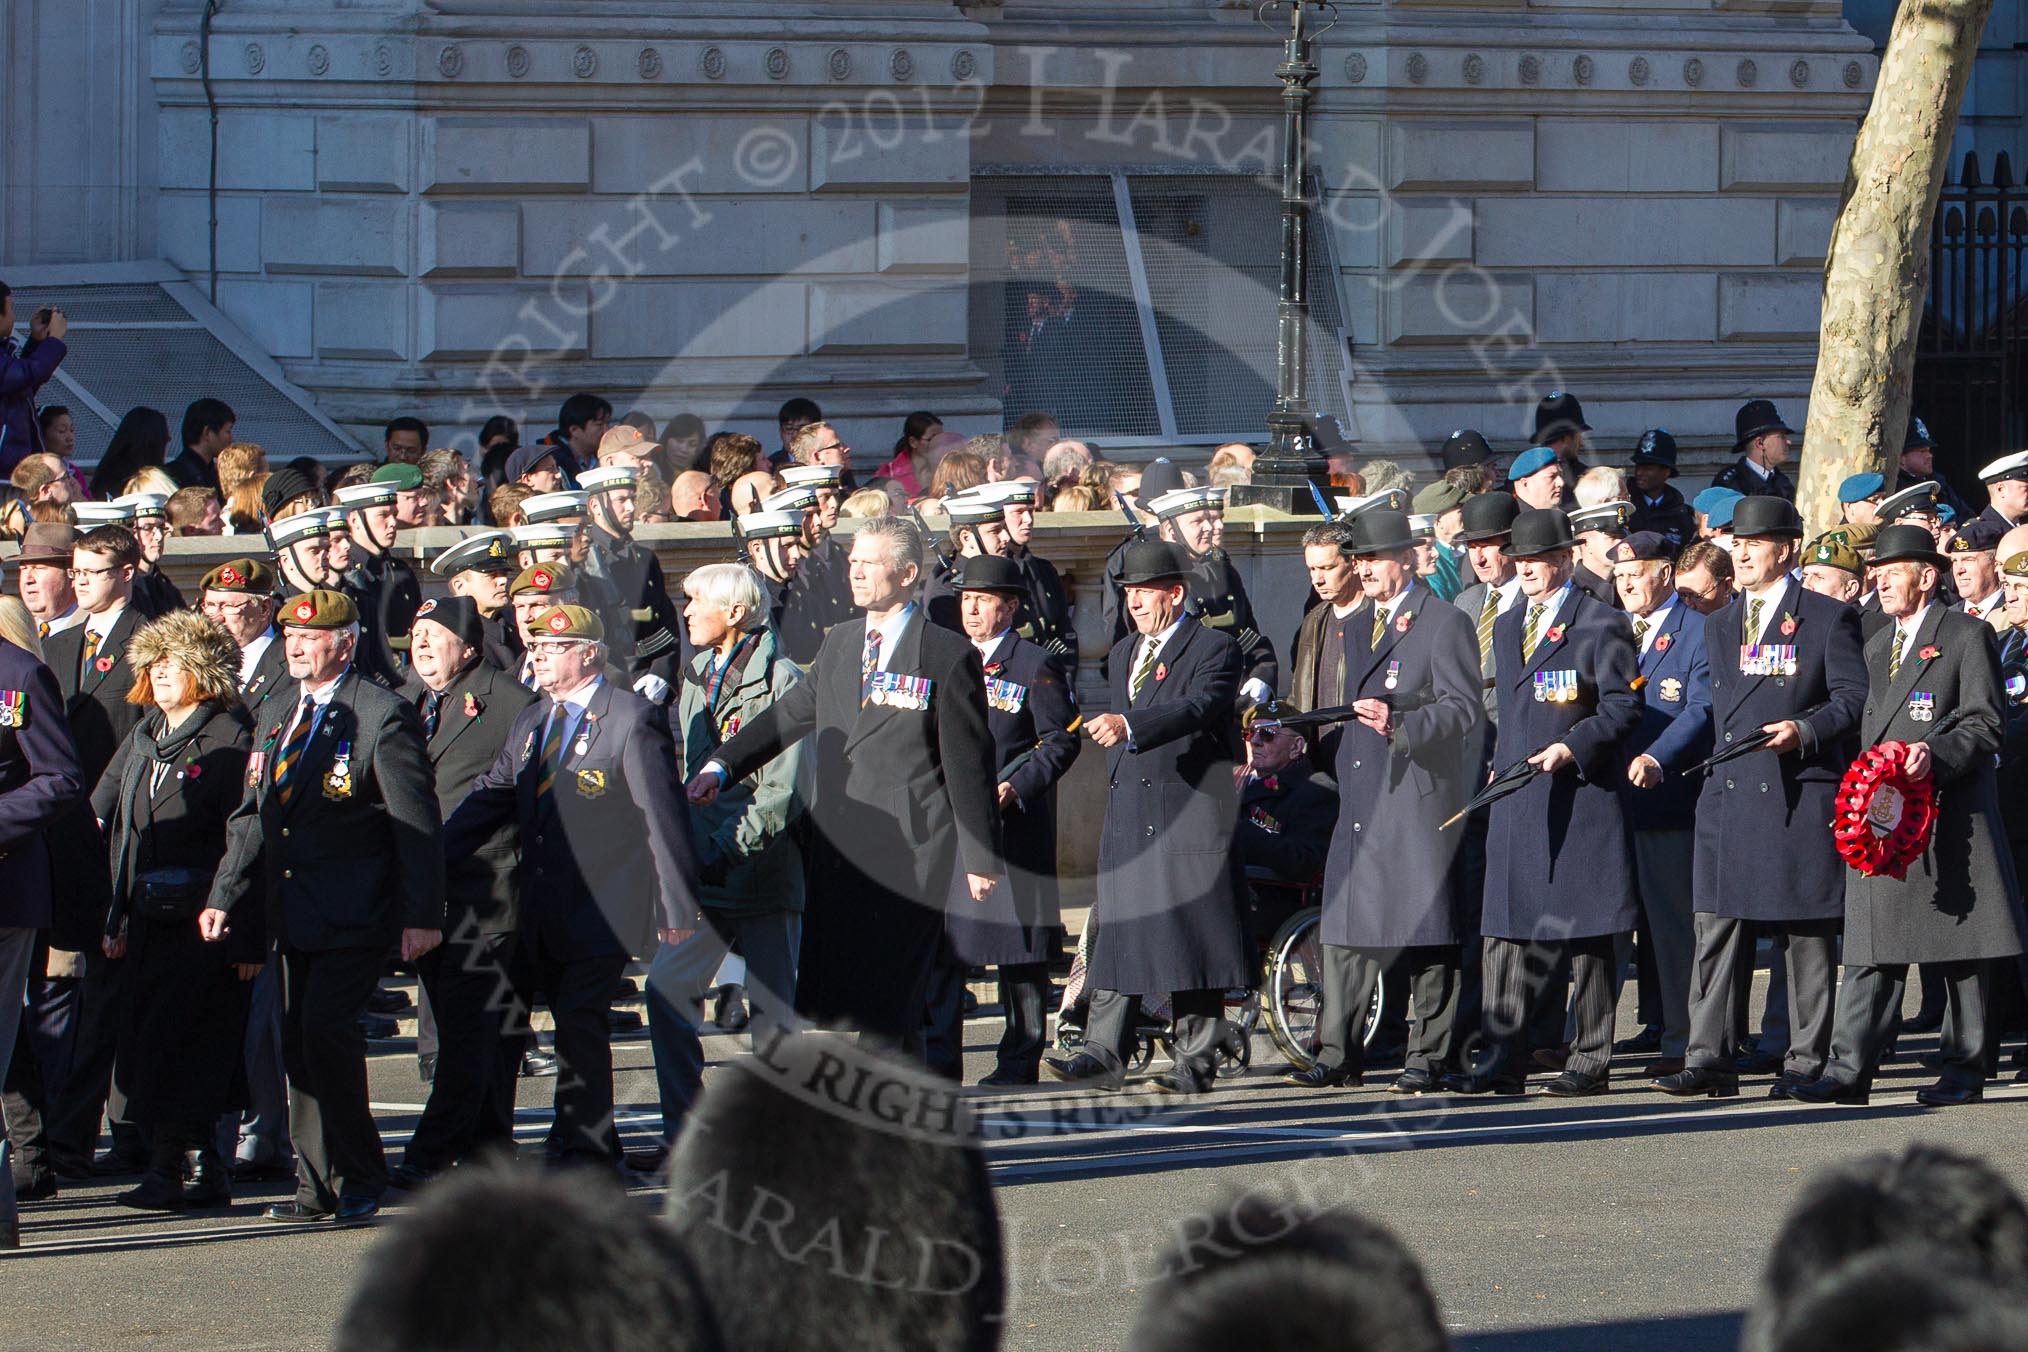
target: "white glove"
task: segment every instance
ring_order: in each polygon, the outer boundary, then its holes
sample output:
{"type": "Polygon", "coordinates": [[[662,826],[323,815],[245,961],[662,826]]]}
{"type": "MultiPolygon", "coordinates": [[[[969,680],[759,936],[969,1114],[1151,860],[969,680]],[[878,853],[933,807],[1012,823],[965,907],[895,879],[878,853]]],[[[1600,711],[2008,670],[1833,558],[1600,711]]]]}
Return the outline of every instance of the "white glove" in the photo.
{"type": "Polygon", "coordinates": [[[668,682],[662,678],[653,674],[645,674],[634,683],[633,690],[651,702],[659,705],[667,701],[672,690],[668,682]]]}
{"type": "Polygon", "coordinates": [[[1249,677],[1241,686],[1239,692],[1242,703],[1242,707],[1266,703],[1273,698],[1273,690],[1257,677],[1249,677]]]}

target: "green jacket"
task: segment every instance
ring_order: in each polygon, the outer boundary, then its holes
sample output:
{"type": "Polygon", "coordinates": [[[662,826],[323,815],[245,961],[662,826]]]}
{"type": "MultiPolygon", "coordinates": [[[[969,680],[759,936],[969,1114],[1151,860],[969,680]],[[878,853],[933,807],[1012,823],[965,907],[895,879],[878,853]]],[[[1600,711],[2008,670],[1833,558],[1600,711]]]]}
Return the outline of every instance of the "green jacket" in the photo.
{"type": "MultiPolygon", "coordinates": [[[[701,884],[699,896],[703,905],[730,910],[763,911],[804,909],[804,876],[801,846],[790,831],[805,809],[803,751],[800,745],[789,747],[750,778],[725,786],[711,807],[690,806],[692,831],[701,867],[718,858],[733,863],[723,882],[701,884]]],[[[711,652],[698,652],[684,675],[679,697],[677,724],[681,738],[686,780],[697,775],[725,741],[803,677],[798,669],[779,649],[773,630],[763,630],[736,659],[737,667],[725,677],[714,709],[709,702],[711,652]]]]}

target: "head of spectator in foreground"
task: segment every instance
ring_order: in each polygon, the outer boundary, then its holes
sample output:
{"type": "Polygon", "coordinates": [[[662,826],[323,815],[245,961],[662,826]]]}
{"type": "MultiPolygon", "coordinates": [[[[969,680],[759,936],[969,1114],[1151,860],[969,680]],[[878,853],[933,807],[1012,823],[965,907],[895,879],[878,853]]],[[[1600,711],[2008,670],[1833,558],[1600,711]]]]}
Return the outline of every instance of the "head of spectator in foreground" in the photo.
{"type": "MultiPolygon", "coordinates": [[[[1822,1171],[1805,1185],[1770,1249],[1757,1297],[1747,1312],[1740,1345],[1744,1352],[1766,1352],[1781,1345],[1785,1333],[1801,1328],[1800,1316],[1813,1295],[1855,1263],[1892,1250],[1916,1254],[1910,1271],[1925,1280],[1946,1272],[1988,1284],[2000,1293],[1994,1299],[2017,1305],[2028,1299],[2028,1209],[2003,1175],[1983,1162],[1937,1145],[1917,1143],[1896,1154],[1869,1154],[1822,1171]]],[[[1900,1346],[1863,1339],[1845,1347],[1900,1346]]]]}
{"type": "Polygon", "coordinates": [[[423,1197],[412,1213],[386,1229],[365,1257],[333,1342],[336,1352],[542,1352],[565,1347],[599,1348],[604,1352],[714,1352],[724,1346],[696,1271],[672,1231],[616,1188],[600,1187],[587,1177],[508,1167],[465,1168],[423,1197]]]}
{"type": "Polygon", "coordinates": [[[1324,1347],[1382,1352],[1442,1352],[1450,1346],[1439,1308],[1416,1259],[1389,1230],[1352,1212],[1319,1209],[1315,1203],[1248,1192],[1178,1230],[1179,1237],[1162,1252],[1127,1347],[1132,1352],[1206,1352],[1242,1347],[1252,1352],[1296,1352],[1324,1347]]]}
{"type": "Polygon", "coordinates": [[[840,1037],[810,1034],[770,1045],[764,1057],[742,1059],[708,1085],[676,1145],[670,1168],[668,1214],[708,1290],[742,1294],[723,1302],[719,1313],[728,1345],[750,1352],[824,1345],[986,1352],[998,1346],[1004,1305],[1004,1275],[999,1224],[983,1152],[958,1086],[840,1037]],[[811,1328],[837,1330],[836,1339],[813,1339],[811,1328]]]}
{"type": "Polygon", "coordinates": [[[1935,1253],[1919,1245],[1901,1245],[1870,1254],[1839,1269],[1834,1276],[1815,1285],[1792,1309],[1766,1345],[1770,1352],[2008,1352],[2028,1346],[2028,1312],[2017,1293],[2002,1291],[1983,1280],[1934,1268],[1935,1253]]]}

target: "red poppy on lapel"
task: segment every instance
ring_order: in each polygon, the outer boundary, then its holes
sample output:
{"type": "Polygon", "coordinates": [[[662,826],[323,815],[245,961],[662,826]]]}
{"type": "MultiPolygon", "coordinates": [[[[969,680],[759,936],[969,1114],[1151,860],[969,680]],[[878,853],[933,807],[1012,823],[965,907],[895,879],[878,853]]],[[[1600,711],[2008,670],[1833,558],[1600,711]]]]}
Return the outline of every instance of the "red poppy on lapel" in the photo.
{"type": "Polygon", "coordinates": [[[1557,624],[1547,630],[1545,636],[1546,640],[1552,643],[1561,642],[1565,632],[1563,624],[1557,624]]]}
{"type": "Polygon", "coordinates": [[[1797,623],[1793,615],[1785,613],[1780,630],[1781,635],[1785,637],[1793,636],[1797,628],[1797,623]]]}
{"type": "Polygon", "coordinates": [[[1672,643],[1672,635],[1664,634],[1657,637],[1652,645],[1655,652],[1660,653],[1666,652],[1672,643]]]}
{"type": "Polygon", "coordinates": [[[473,692],[467,690],[464,694],[463,712],[465,716],[469,718],[478,716],[480,712],[480,707],[473,692]]]}
{"type": "Polygon", "coordinates": [[[1004,668],[1004,663],[996,661],[984,665],[984,674],[988,677],[995,677],[1004,668]]]}
{"type": "Polygon", "coordinates": [[[1166,664],[1158,664],[1154,674],[1154,679],[1158,682],[1162,681],[1166,679],[1166,664]]]}
{"type": "Polygon", "coordinates": [[[1413,618],[1413,612],[1405,612],[1396,618],[1395,627],[1397,633],[1404,634],[1408,632],[1413,618]]]}
{"type": "Polygon", "coordinates": [[[193,780],[200,778],[201,774],[201,767],[194,759],[186,764],[185,770],[185,774],[188,779],[193,780]]]}
{"type": "Polygon", "coordinates": [[[100,657],[95,660],[94,665],[95,670],[102,674],[110,671],[114,664],[114,659],[107,657],[100,657]]]}
{"type": "Polygon", "coordinates": [[[1918,651],[1918,657],[1925,661],[1932,660],[1940,655],[1940,649],[1933,645],[1927,645],[1918,651]]]}

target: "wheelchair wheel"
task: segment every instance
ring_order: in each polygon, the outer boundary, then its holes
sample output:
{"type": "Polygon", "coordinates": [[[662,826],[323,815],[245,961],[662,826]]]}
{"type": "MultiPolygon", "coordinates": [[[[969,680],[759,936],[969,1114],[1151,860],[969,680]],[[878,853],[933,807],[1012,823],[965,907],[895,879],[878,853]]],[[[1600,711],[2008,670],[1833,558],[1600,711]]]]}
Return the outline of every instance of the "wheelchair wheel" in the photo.
{"type": "MultiPolygon", "coordinates": [[[[1315,1064],[1319,1015],[1321,1011],[1321,970],[1320,909],[1311,907],[1292,916],[1269,943],[1262,1012],[1272,1038],[1286,1060],[1299,1071],[1315,1064]]],[[[1361,1029],[1361,1043],[1370,1043],[1378,1027],[1383,999],[1384,976],[1376,973],[1372,998],[1361,1029]]]]}
{"type": "Polygon", "coordinates": [[[1225,1015],[1228,1025],[1226,1036],[1216,1048],[1216,1075],[1220,1078],[1234,1078],[1244,1074],[1250,1063],[1253,1032],[1258,1025],[1260,1004],[1257,993],[1249,992],[1245,1001],[1239,1005],[1227,1004],[1225,1015]]]}
{"type": "Polygon", "coordinates": [[[1136,1074],[1146,1071],[1152,1062],[1157,1040],[1157,1035],[1146,1031],[1137,1031],[1133,1039],[1133,1047],[1125,1066],[1127,1073],[1136,1074]]]}

